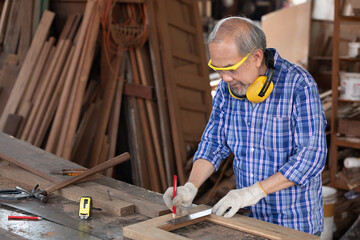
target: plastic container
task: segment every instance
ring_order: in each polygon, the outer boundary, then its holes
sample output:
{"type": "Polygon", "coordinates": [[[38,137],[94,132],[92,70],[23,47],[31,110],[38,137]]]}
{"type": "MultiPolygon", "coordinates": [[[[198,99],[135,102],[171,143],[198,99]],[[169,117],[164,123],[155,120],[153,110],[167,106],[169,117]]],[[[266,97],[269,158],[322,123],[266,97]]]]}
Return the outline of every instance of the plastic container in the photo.
{"type": "Polygon", "coordinates": [[[340,72],[340,83],[341,91],[340,98],[344,100],[352,100],[356,101],[360,100],[360,73],[344,72],[340,72]]]}
{"type": "Polygon", "coordinates": [[[348,45],[348,56],[354,58],[358,56],[359,54],[360,42],[349,42],[348,45]]]}
{"type": "Polygon", "coordinates": [[[354,157],[347,157],[349,158],[345,158],[344,162],[344,166],[347,168],[360,168],[360,158],[354,157]]]}
{"type": "Polygon", "coordinates": [[[335,225],[334,222],[334,207],[336,202],[337,194],[337,190],[333,188],[325,186],[323,186],[322,189],[323,199],[324,219],[324,230],[321,234],[320,239],[323,240],[332,240],[333,238],[333,233],[335,225]]]}

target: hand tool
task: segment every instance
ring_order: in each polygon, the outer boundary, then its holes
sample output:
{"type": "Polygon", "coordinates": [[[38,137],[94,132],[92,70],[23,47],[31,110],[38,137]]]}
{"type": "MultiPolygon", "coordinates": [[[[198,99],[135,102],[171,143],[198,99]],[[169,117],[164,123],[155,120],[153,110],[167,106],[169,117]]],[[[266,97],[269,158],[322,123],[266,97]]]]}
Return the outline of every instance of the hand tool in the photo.
{"type": "Polygon", "coordinates": [[[33,189],[30,194],[35,198],[45,203],[48,199],[48,194],[49,194],[78,181],[96,173],[100,172],[109,168],[117,165],[128,160],[130,157],[129,153],[125,152],[125,153],[106,161],[103,163],[90,169],[89,169],[82,173],[67,180],[65,180],[47,188],[43,190],[37,188],[39,187],[38,183],[33,189]]]}
{"type": "Polygon", "coordinates": [[[41,220],[42,218],[35,216],[8,216],[8,220],[30,220],[32,221],[37,220],[41,220]]]}
{"type": "Polygon", "coordinates": [[[4,189],[0,190],[0,200],[18,200],[33,197],[33,196],[26,191],[24,191],[21,189],[16,188],[14,189],[4,189]]]}
{"type": "Polygon", "coordinates": [[[92,204],[92,198],[88,196],[82,196],[80,200],[79,213],[79,217],[82,219],[87,219],[91,216],[92,204]]]}
{"type": "MultiPolygon", "coordinates": [[[[177,175],[174,175],[174,179],[173,194],[173,200],[176,196],[177,188],[177,175]]],[[[176,213],[176,207],[174,204],[172,211],[172,216],[174,220],[176,213]]]]}
{"type": "Polygon", "coordinates": [[[70,169],[64,169],[57,171],[52,171],[49,173],[54,175],[56,174],[61,175],[76,176],[86,171],[88,169],[84,168],[74,168],[70,169]]]}
{"type": "MultiPolygon", "coordinates": [[[[177,224],[196,219],[210,215],[212,213],[212,209],[211,208],[198,212],[194,213],[181,217],[167,221],[167,223],[173,224],[177,224]]],[[[250,214],[250,210],[246,209],[238,209],[240,210],[236,213],[243,215],[248,215],[250,214]]]]}

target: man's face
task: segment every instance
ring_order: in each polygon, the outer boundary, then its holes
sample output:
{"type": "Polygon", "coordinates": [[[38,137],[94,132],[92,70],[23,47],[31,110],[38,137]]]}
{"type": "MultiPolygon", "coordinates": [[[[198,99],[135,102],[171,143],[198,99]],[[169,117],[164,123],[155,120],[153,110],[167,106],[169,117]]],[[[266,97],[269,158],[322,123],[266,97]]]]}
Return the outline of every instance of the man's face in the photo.
{"type": "MultiPolygon", "coordinates": [[[[250,85],[254,82],[258,75],[258,71],[252,62],[253,62],[251,53],[244,62],[235,70],[221,70],[217,71],[222,79],[227,82],[232,92],[240,96],[245,95],[250,85]]],[[[243,56],[239,56],[238,49],[233,40],[225,40],[218,43],[209,43],[209,50],[211,61],[211,65],[220,68],[232,66],[236,64],[244,58],[243,56]]]]}

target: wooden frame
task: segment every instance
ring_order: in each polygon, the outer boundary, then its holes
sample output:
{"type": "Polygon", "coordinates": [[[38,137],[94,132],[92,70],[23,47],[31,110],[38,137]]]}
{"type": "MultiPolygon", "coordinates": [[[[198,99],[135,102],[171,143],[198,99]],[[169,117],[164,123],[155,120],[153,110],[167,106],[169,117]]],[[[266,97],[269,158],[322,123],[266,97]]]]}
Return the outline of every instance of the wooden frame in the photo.
{"type": "MultiPolygon", "coordinates": [[[[123,236],[132,239],[143,239],[148,240],[155,239],[159,240],[164,239],[183,240],[190,239],[170,232],[168,232],[177,229],[200,222],[206,220],[229,228],[269,239],[305,239],[309,240],[314,239],[320,239],[319,237],[292,229],[240,215],[237,215],[231,218],[220,217],[213,214],[179,224],[170,224],[166,222],[172,219],[172,214],[168,214],[160,217],[128,226],[123,228],[123,236]]],[[[202,205],[191,208],[191,212],[196,212],[206,210],[210,206],[202,205]]]]}

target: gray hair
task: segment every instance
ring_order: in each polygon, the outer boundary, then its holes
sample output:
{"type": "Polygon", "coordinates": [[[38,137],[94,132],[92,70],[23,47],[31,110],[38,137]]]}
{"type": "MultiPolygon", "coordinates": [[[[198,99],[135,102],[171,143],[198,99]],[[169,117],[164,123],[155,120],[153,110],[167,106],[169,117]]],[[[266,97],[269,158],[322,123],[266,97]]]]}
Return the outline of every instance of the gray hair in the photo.
{"type": "Polygon", "coordinates": [[[251,20],[247,18],[241,17],[229,17],[221,20],[216,24],[213,30],[210,34],[208,38],[208,44],[218,42],[220,42],[226,38],[233,37],[237,44],[240,56],[244,56],[253,50],[260,49],[264,52],[266,48],[266,38],[264,32],[251,20]]]}

